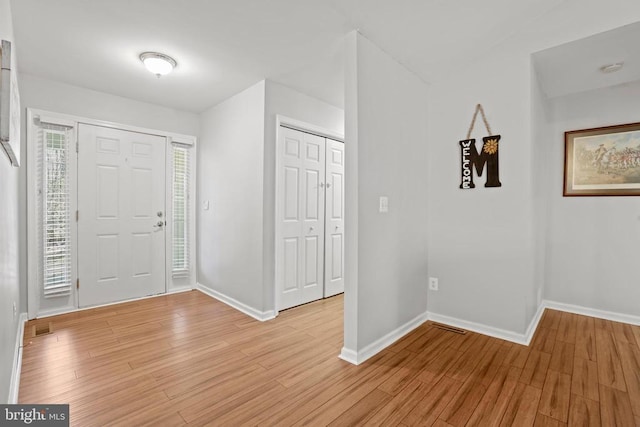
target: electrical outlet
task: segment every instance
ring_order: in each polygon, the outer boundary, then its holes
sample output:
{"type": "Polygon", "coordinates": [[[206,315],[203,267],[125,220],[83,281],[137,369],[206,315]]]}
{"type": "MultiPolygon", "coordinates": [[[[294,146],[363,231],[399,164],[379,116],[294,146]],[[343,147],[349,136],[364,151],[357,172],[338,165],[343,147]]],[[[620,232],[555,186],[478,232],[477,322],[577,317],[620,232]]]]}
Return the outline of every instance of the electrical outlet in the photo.
{"type": "Polygon", "coordinates": [[[438,282],[438,278],[432,277],[430,277],[429,280],[429,289],[434,291],[438,291],[439,286],[438,282]]]}
{"type": "Polygon", "coordinates": [[[389,204],[388,197],[384,196],[380,196],[379,201],[379,212],[382,213],[387,213],[389,209],[389,204]]]}

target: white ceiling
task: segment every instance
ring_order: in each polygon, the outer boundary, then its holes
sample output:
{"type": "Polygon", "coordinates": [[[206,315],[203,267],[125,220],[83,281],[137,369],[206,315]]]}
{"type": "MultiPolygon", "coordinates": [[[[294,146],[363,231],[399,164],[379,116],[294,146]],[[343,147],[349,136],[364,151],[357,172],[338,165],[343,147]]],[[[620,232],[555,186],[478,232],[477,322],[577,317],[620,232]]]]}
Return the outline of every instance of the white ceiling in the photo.
{"type": "Polygon", "coordinates": [[[12,5],[19,71],[96,90],[183,110],[199,112],[227,98],[260,80],[302,68],[314,60],[334,53],[334,47],[348,30],[342,18],[321,2],[290,0],[13,0],[12,5]],[[173,74],[157,79],[143,67],[137,56],[144,51],[158,51],[174,57],[179,64],[173,74]]]}
{"type": "Polygon", "coordinates": [[[91,89],[188,111],[201,112],[262,79],[269,78],[336,105],[343,106],[343,36],[355,28],[427,82],[434,81],[468,62],[483,55],[518,31],[524,25],[566,0],[393,0],[13,0],[12,4],[19,71],[91,89]],[[179,63],[174,73],[158,79],[144,69],[138,58],[140,53],[147,50],[157,51],[173,56],[179,63]]]}
{"type": "Polygon", "coordinates": [[[635,23],[536,53],[533,56],[538,78],[543,90],[548,97],[555,97],[632,82],[640,79],[640,23],[635,23]],[[624,66],[620,71],[608,74],[602,73],[600,69],[604,65],[623,62],[624,66]]]}

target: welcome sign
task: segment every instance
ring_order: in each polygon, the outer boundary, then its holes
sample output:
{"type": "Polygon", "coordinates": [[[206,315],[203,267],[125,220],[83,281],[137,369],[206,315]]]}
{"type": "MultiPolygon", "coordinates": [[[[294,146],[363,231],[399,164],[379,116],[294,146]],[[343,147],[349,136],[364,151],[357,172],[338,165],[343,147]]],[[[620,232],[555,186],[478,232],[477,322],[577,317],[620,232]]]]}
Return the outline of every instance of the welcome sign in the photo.
{"type": "Polygon", "coordinates": [[[495,135],[484,137],[481,151],[478,153],[475,139],[469,139],[460,141],[462,162],[462,169],[461,173],[462,177],[460,189],[470,189],[475,188],[473,170],[474,168],[478,177],[482,176],[486,166],[486,178],[485,187],[499,187],[502,185],[499,179],[499,158],[498,154],[499,148],[500,135],[495,135]]]}
{"type": "Polygon", "coordinates": [[[501,183],[499,177],[499,144],[501,137],[500,135],[492,135],[490,128],[485,116],[482,106],[478,103],[472,121],[467,134],[467,138],[459,142],[461,150],[461,178],[460,189],[471,189],[475,188],[474,177],[474,169],[478,177],[482,176],[486,170],[486,178],[485,187],[501,187],[501,183]],[[489,136],[483,137],[483,142],[479,153],[478,152],[475,139],[471,138],[471,133],[473,129],[478,112],[480,112],[489,136]]]}

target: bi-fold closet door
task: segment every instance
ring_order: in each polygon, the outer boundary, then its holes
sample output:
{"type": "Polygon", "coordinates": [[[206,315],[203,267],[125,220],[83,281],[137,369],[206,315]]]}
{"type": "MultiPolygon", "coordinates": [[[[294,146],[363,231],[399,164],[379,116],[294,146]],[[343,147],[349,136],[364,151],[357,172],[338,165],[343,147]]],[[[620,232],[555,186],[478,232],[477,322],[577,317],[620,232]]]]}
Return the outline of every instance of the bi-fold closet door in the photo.
{"type": "Polygon", "coordinates": [[[330,139],[281,126],[279,130],[276,186],[277,184],[276,279],[278,309],[281,310],[344,292],[343,270],[344,266],[344,143],[330,139]]]}

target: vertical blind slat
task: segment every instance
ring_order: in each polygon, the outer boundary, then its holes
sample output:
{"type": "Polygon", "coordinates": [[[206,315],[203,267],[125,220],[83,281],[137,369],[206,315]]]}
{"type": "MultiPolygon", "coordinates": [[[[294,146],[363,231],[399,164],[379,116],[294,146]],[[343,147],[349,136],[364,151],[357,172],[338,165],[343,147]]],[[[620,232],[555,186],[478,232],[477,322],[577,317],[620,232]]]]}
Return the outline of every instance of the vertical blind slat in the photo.
{"type": "Polygon", "coordinates": [[[70,178],[69,169],[70,161],[68,128],[43,123],[39,131],[39,176],[41,188],[38,213],[40,217],[40,242],[39,246],[41,251],[40,269],[44,294],[46,298],[69,295],[71,291],[72,274],[71,261],[71,245],[70,178]]]}
{"type": "Polygon", "coordinates": [[[190,157],[190,149],[185,147],[173,145],[173,169],[172,192],[173,231],[172,240],[172,268],[174,276],[188,276],[190,268],[189,237],[189,230],[190,226],[189,221],[190,157]]]}

